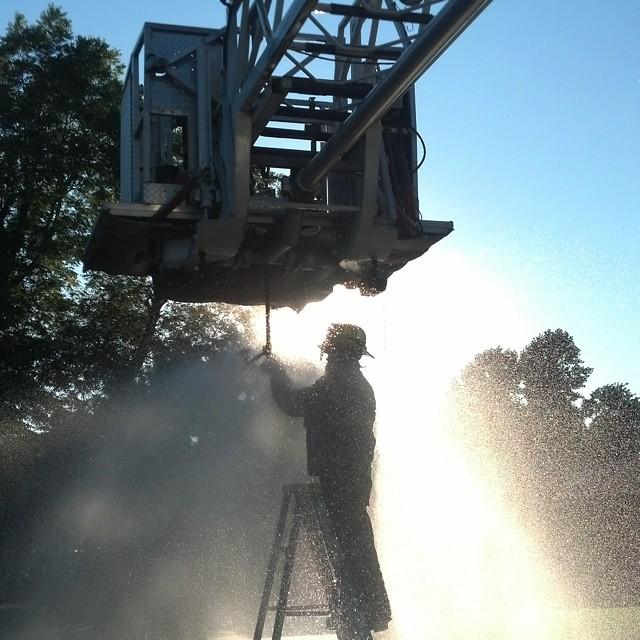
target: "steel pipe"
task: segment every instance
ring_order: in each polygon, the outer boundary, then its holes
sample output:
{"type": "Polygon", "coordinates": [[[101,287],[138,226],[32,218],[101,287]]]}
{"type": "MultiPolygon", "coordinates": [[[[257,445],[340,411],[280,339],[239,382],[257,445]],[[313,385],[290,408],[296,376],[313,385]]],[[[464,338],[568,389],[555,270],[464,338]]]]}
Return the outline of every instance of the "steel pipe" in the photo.
{"type": "Polygon", "coordinates": [[[298,173],[296,182],[298,189],[304,192],[313,192],[319,183],[336,162],[355,145],[364,134],[375,122],[379,121],[392,105],[438,58],[492,0],[451,0],[433,19],[420,35],[403,53],[393,67],[380,83],[375,86],[331,138],[312,159],[307,166],[298,173]]]}

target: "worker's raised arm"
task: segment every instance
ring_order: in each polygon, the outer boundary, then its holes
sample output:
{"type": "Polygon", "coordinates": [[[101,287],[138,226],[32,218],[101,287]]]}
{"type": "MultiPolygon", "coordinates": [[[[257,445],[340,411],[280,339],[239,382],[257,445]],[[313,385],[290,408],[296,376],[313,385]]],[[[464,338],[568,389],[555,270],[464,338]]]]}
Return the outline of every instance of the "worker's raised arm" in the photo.
{"type": "Polygon", "coordinates": [[[270,375],[271,379],[271,388],[273,396],[279,408],[285,413],[293,417],[300,417],[304,416],[306,400],[310,391],[308,387],[304,388],[294,389],[293,384],[288,374],[284,365],[278,359],[270,359],[266,368],[270,375]]]}

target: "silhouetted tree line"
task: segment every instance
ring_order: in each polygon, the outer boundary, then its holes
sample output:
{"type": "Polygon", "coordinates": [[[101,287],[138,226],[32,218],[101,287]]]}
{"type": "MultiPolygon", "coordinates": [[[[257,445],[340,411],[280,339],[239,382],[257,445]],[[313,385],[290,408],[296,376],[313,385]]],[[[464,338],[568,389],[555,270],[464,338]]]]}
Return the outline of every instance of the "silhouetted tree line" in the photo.
{"type": "MultiPolygon", "coordinates": [[[[90,579],[109,581],[90,567],[108,566],[115,558],[71,540],[54,510],[66,492],[111,476],[121,494],[133,489],[142,513],[154,499],[167,502],[166,476],[186,470],[182,487],[185,506],[201,490],[184,484],[193,482],[192,471],[215,453],[216,443],[198,435],[220,409],[209,408],[206,417],[194,397],[205,398],[211,383],[211,368],[224,351],[241,344],[247,317],[239,310],[221,305],[180,305],[158,298],[148,280],[81,273],[81,257],[96,214],[104,201],[117,200],[119,113],[122,69],[117,52],[101,39],[75,35],[66,14],[51,4],[32,25],[18,13],[0,38],[0,636],[14,603],[50,598],[53,603],[60,566],[80,566],[77,555],[69,565],[69,554],[81,553],[84,572],[75,592],[90,579]],[[133,437],[128,412],[146,401],[157,425],[157,439],[143,429],[133,437]],[[188,382],[175,383],[174,372],[189,367],[188,382]],[[131,454],[114,455],[130,446],[131,454]],[[205,452],[195,461],[196,450],[205,452]]],[[[143,541],[139,540],[134,554],[121,552],[125,581],[115,581],[120,586],[143,581],[143,541]]],[[[154,533],[155,551],[160,554],[175,534],[167,522],[154,533]]],[[[232,373],[221,387],[231,394],[232,373]]],[[[68,629],[60,637],[74,637],[68,629]]]]}
{"type": "Polygon", "coordinates": [[[535,338],[520,352],[498,347],[481,352],[466,366],[453,388],[456,422],[466,445],[484,471],[492,474],[506,501],[518,514],[522,523],[545,547],[573,598],[594,603],[637,604],[640,600],[640,581],[637,569],[640,558],[640,479],[637,474],[640,455],[640,399],[623,383],[606,384],[588,393],[584,389],[593,370],[582,361],[579,349],[565,330],[547,330],[535,338]]]}

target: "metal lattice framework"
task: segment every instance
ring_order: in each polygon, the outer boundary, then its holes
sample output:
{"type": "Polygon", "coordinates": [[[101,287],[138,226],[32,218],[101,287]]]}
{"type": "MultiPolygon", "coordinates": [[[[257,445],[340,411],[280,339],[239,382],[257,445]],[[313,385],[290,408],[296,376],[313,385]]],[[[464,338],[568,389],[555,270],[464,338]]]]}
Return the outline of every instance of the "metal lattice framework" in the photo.
{"type": "Polygon", "coordinates": [[[399,9],[394,0],[356,0],[351,4],[325,3],[312,0],[241,0],[228,5],[229,18],[225,41],[225,53],[228,72],[226,89],[234,112],[251,114],[253,141],[259,136],[288,137],[280,130],[266,125],[270,121],[309,123],[313,118],[341,124],[332,128],[329,147],[312,159],[297,181],[297,188],[311,192],[341,154],[347,152],[435,60],[487,4],[490,0],[427,0],[399,9]],[[312,114],[312,110],[328,113],[312,114]]]}
{"type": "Polygon", "coordinates": [[[227,4],[227,28],[216,30],[147,24],[133,54],[125,85],[122,110],[122,202],[110,205],[98,224],[87,255],[87,266],[114,273],[153,274],[157,286],[169,297],[187,300],[219,300],[255,304],[260,300],[256,266],[271,265],[275,305],[324,297],[336,283],[350,284],[372,294],[384,289],[387,277],[450,232],[453,224],[421,220],[417,194],[418,145],[413,84],[488,4],[490,0],[402,0],[355,0],[352,4],[299,0],[236,0],[227,4]],[[268,192],[256,190],[257,176],[279,180],[279,187],[268,192]]]}

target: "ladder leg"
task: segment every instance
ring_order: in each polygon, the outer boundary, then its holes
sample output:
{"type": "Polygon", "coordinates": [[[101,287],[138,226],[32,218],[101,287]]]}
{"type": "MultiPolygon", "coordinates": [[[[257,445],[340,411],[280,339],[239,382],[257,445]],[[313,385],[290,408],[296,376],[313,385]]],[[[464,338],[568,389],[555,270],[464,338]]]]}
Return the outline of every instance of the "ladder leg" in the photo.
{"type": "Polygon", "coordinates": [[[290,536],[286,551],[286,558],[283,573],[281,587],[278,600],[273,633],[272,640],[281,640],[289,593],[291,583],[296,549],[303,515],[299,502],[296,499],[296,504],[290,536]]]}
{"type": "Polygon", "coordinates": [[[256,626],[254,634],[254,640],[261,640],[263,636],[264,627],[268,610],[271,593],[279,556],[291,499],[291,493],[286,491],[283,498],[274,540],[268,564],[266,577],[256,626]]]}
{"type": "MultiPolygon", "coordinates": [[[[285,558],[282,571],[271,640],[281,640],[286,616],[295,614],[288,609],[288,601],[292,582],[295,560],[301,529],[307,527],[318,532],[321,552],[325,559],[328,573],[330,597],[329,609],[337,616],[337,640],[372,640],[371,634],[361,613],[351,585],[349,569],[346,565],[319,485],[305,485],[288,485],[285,489],[273,545],[269,559],[264,587],[253,640],[262,640],[274,584],[278,570],[280,555],[284,552],[285,558]],[[288,538],[284,549],[282,540],[288,538]],[[287,520],[292,517],[290,528],[287,520]],[[291,514],[292,500],[294,506],[291,514]]],[[[316,615],[311,609],[306,615],[316,615]]]]}

